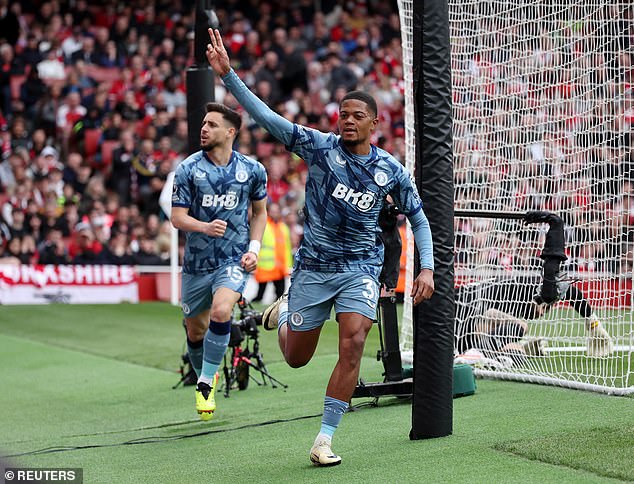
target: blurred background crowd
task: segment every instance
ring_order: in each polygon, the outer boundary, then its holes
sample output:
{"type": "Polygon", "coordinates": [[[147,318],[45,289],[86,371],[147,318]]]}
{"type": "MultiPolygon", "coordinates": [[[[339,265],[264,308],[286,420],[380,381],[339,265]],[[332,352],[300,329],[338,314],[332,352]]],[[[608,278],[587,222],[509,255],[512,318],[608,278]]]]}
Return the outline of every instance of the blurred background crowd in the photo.
{"type": "MultiPolygon", "coordinates": [[[[85,0],[19,1],[0,0],[0,152],[0,263],[166,264],[169,256],[169,223],[157,203],[168,173],[188,155],[185,77],[186,68],[194,64],[194,0],[134,0],[126,2],[107,0],[97,5],[85,0]]],[[[373,141],[403,159],[403,93],[399,21],[395,2],[274,1],[213,1],[213,5],[236,71],[261,98],[289,119],[324,130],[333,130],[338,113],[337,104],[343,93],[354,88],[366,89],[379,99],[381,124],[373,141]]],[[[295,250],[302,235],[302,209],[306,171],[303,161],[288,153],[245,116],[245,127],[241,130],[237,149],[258,159],[267,168],[269,203],[277,206],[270,212],[288,227],[289,250],[295,250]]],[[[217,79],[214,99],[239,108],[217,79]]]]}
{"type": "MultiPolygon", "coordinates": [[[[158,265],[168,263],[171,228],[157,202],[168,173],[188,155],[185,72],[194,62],[194,0],[105,0],[96,4],[83,0],[19,1],[0,0],[0,263],[96,263],[158,265]]],[[[573,259],[594,261],[608,248],[591,241],[629,241],[634,212],[630,205],[630,186],[608,181],[629,178],[632,111],[630,37],[615,37],[615,57],[575,55],[593,47],[583,26],[562,31],[561,39],[579,40],[551,45],[552,40],[536,31],[530,16],[513,29],[493,22],[474,24],[472,12],[466,12],[462,19],[453,19],[463,38],[454,40],[454,142],[458,208],[506,210],[549,209],[567,214],[569,224],[583,228],[573,259]],[[470,44],[469,31],[474,39],[488,39],[486,45],[470,44]],[[598,86],[580,99],[576,94],[591,85],[598,86]],[[516,62],[509,50],[528,53],[516,62]],[[601,213],[610,215],[608,225],[602,223],[601,213]],[[605,140],[595,133],[615,133],[605,140]],[[545,191],[556,196],[540,198],[545,191]]],[[[290,120],[325,131],[334,131],[340,98],[350,89],[363,89],[378,99],[380,123],[372,141],[405,162],[404,91],[400,24],[395,1],[229,0],[212,2],[235,70],[265,102],[290,120]]],[[[302,210],[306,169],[304,162],[275,142],[246,115],[236,148],[262,162],[267,169],[269,202],[275,223],[284,223],[284,237],[292,253],[302,237],[302,210]]],[[[477,247],[492,227],[487,222],[463,221],[457,225],[458,247],[477,247]]],[[[242,111],[217,79],[214,99],[242,111]]],[[[515,253],[511,237],[503,242],[515,253]]],[[[632,22],[629,9],[621,22],[632,22]]]]}
{"type": "MultiPolygon", "coordinates": [[[[487,2],[479,4],[451,1],[454,160],[456,208],[508,212],[547,210],[560,214],[567,224],[568,269],[579,273],[632,274],[634,248],[633,173],[632,111],[634,99],[632,57],[634,16],[631,2],[590,0],[580,9],[557,2],[487,2]]],[[[457,263],[468,269],[484,265],[504,268],[540,266],[532,260],[543,246],[545,226],[529,231],[513,221],[462,218],[456,220],[457,263]]]]}

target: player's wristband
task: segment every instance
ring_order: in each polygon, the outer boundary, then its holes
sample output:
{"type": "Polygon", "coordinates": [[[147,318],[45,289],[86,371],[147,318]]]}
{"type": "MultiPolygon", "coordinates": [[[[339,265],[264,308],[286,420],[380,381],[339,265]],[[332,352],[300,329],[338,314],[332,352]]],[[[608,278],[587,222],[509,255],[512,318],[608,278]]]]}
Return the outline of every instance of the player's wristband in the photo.
{"type": "Polygon", "coordinates": [[[252,252],[253,253],[257,256],[259,253],[261,247],[261,243],[259,241],[255,240],[250,240],[250,242],[248,248],[248,252],[252,252]]]}

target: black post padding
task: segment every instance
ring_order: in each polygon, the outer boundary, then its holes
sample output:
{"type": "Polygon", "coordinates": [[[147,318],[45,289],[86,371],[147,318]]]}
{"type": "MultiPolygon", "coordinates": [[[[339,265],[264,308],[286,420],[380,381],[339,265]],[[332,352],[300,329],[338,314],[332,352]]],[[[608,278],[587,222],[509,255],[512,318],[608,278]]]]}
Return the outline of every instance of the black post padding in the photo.
{"type": "MultiPolygon", "coordinates": [[[[453,364],[455,307],[454,292],[453,169],[452,136],[451,55],[449,35],[449,20],[447,0],[424,0],[413,4],[413,59],[414,101],[416,124],[416,182],[423,200],[424,209],[430,224],[434,246],[435,270],[435,292],[432,298],[414,308],[414,373],[411,440],[451,435],[453,428],[453,364]]],[[[417,260],[414,275],[418,274],[419,264],[417,260]]]]}
{"type": "Polygon", "coordinates": [[[206,114],[206,103],[214,101],[214,73],[208,65],[207,67],[191,67],[186,72],[187,106],[188,136],[188,147],[190,154],[200,149],[200,129],[204,118],[206,114]]]}
{"type": "Polygon", "coordinates": [[[214,74],[208,63],[206,56],[206,49],[209,39],[208,28],[218,28],[218,19],[214,9],[214,0],[196,0],[194,31],[194,55],[195,65],[187,69],[186,74],[188,137],[188,149],[190,154],[200,149],[200,129],[203,119],[206,114],[206,103],[214,101],[214,74]]]}
{"type": "Polygon", "coordinates": [[[196,0],[196,6],[194,24],[194,59],[197,67],[209,66],[206,56],[206,50],[209,40],[208,28],[218,28],[219,23],[214,8],[214,0],[196,0]]]}

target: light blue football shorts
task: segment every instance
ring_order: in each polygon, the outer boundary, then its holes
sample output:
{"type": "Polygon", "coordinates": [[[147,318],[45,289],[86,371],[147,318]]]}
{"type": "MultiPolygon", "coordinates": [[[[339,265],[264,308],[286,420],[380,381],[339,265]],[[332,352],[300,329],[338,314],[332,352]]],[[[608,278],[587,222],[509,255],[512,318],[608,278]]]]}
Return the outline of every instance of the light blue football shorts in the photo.
{"type": "Polygon", "coordinates": [[[379,293],[379,285],[377,277],[360,271],[338,273],[334,272],[319,272],[296,268],[292,273],[288,304],[288,320],[289,328],[294,331],[307,331],[322,326],[325,321],[329,319],[333,305],[336,313],[354,312],[362,315],[372,320],[376,318],[376,310],[379,293]]]}
{"type": "Polygon", "coordinates": [[[210,309],[212,300],[212,294],[222,287],[230,289],[241,294],[243,293],[248,278],[248,274],[238,263],[220,267],[213,272],[201,274],[182,274],[182,301],[181,308],[185,317],[191,317],[195,316],[203,311],[210,309]]]}

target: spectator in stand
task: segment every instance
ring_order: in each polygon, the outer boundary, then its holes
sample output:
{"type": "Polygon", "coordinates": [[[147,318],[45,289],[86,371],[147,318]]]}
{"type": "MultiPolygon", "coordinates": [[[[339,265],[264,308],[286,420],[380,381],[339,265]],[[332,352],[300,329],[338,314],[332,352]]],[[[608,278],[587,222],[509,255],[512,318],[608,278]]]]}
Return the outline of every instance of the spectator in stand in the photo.
{"type": "Polygon", "coordinates": [[[65,101],[59,106],[56,116],[58,133],[62,140],[67,140],[75,123],[84,117],[87,113],[86,107],[81,104],[81,97],[79,92],[76,91],[72,91],[67,94],[65,101]]]}
{"type": "Polygon", "coordinates": [[[123,233],[118,233],[114,232],[108,239],[108,242],[103,249],[99,256],[101,263],[117,265],[133,265],[137,262],[129,243],[128,236],[123,233]]]}
{"type": "Polygon", "coordinates": [[[11,213],[11,219],[8,224],[8,228],[11,238],[20,238],[29,233],[29,230],[25,223],[26,222],[26,218],[24,210],[18,207],[14,206],[11,213]]]}
{"type": "Polygon", "coordinates": [[[24,170],[24,162],[22,157],[17,152],[10,152],[6,159],[0,162],[0,193],[5,192],[16,185],[15,171],[24,170]]]}
{"type": "Polygon", "coordinates": [[[180,86],[180,76],[177,74],[173,74],[166,79],[164,83],[164,93],[166,106],[169,112],[173,112],[178,107],[182,107],[186,105],[186,96],[180,86]]]}
{"type": "Polygon", "coordinates": [[[108,182],[108,187],[119,195],[121,203],[128,204],[133,201],[131,193],[133,180],[133,176],[135,172],[133,162],[138,156],[138,150],[136,144],[134,133],[130,130],[126,130],[121,133],[120,139],[120,146],[113,151],[112,158],[111,170],[108,182]]]}
{"type": "Polygon", "coordinates": [[[261,81],[266,81],[268,84],[270,89],[270,93],[267,99],[271,105],[275,105],[281,100],[282,96],[280,82],[282,75],[282,71],[277,53],[273,51],[269,51],[264,54],[263,62],[260,67],[255,73],[255,82],[257,85],[261,81]]]}
{"type": "Polygon", "coordinates": [[[65,243],[63,239],[62,231],[56,228],[52,228],[47,234],[45,240],[38,245],[37,250],[39,255],[38,264],[50,264],[56,265],[65,264],[70,264],[71,260],[65,243]]]}
{"type": "Polygon", "coordinates": [[[0,106],[5,115],[9,115],[13,113],[13,106],[10,82],[12,76],[20,75],[24,74],[24,67],[20,58],[16,58],[14,54],[14,48],[9,44],[5,43],[0,45],[0,91],[1,101],[0,106]]]}
{"type": "Polygon", "coordinates": [[[97,54],[95,50],[95,41],[93,37],[89,35],[84,35],[81,40],[81,45],[80,49],[75,50],[71,56],[70,64],[75,64],[80,61],[82,61],[88,64],[97,64],[98,58],[97,54]]]}
{"type": "Polygon", "coordinates": [[[341,88],[344,93],[356,89],[359,80],[353,71],[348,66],[344,64],[340,56],[337,52],[329,52],[326,57],[326,64],[329,70],[330,76],[328,87],[332,97],[334,98],[337,90],[341,88]]]}
{"type": "Polygon", "coordinates": [[[9,0],[0,0],[0,40],[6,41],[10,46],[15,46],[18,41],[20,34],[20,25],[17,17],[13,10],[10,7],[9,0]]]}
{"type": "Polygon", "coordinates": [[[40,77],[38,70],[34,68],[30,68],[24,83],[20,86],[20,101],[22,102],[25,115],[32,119],[35,117],[38,100],[46,96],[47,87],[40,77]]]}
{"type": "Polygon", "coordinates": [[[21,264],[20,256],[21,244],[21,237],[12,237],[4,246],[0,252],[0,264],[6,264],[17,265],[21,264]]]}
{"type": "Polygon", "coordinates": [[[26,120],[21,116],[15,116],[12,123],[11,128],[11,149],[15,151],[15,150],[20,148],[28,150],[31,144],[30,138],[27,129],[26,124],[26,120]]]}
{"type": "Polygon", "coordinates": [[[34,264],[38,263],[38,255],[35,238],[31,234],[27,234],[22,237],[20,247],[20,253],[18,257],[22,264],[34,264]]]}
{"type": "Polygon", "coordinates": [[[275,203],[279,202],[283,195],[287,193],[289,187],[288,183],[284,180],[284,174],[286,171],[287,166],[286,159],[288,155],[284,154],[285,155],[278,155],[271,157],[267,169],[268,176],[267,185],[267,190],[270,200],[275,203]]]}
{"type": "Polygon", "coordinates": [[[139,248],[135,255],[135,263],[139,265],[144,265],[148,266],[157,265],[167,265],[170,261],[161,257],[158,252],[158,243],[156,239],[146,234],[139,237],[139,248]]]}
{"type": "Polygon", "coordinates": [[[55,49],[51,46],[45,53],[43,60],[37,64],[36,68],[37,68],[39,77],[44,80],[55,81],[60,81],[64,80],[66,76],[63,63],[59,59],[55,49]]]}
{"type": "Polygon", "coordinates": [[[67,37],[63,40],[61,44],[61,48],[63,52],[65,61],[67,63],[72,63],[73,55],[77,52],[82,50],[83,46],[83,33],[81,27],[77,25],[75,25],[72,30],[71,35],[67,37]]]}
{"type": "Polygon", "coordinates": [[[95,235],[89,223],[85,222],[80,222],[75,228],[73,238],[69,244],[68,253],[73,264],[79,264],[90,265],[100,263],[100,255],[103,250],[103,246],[95,237],[95,235]]]}

